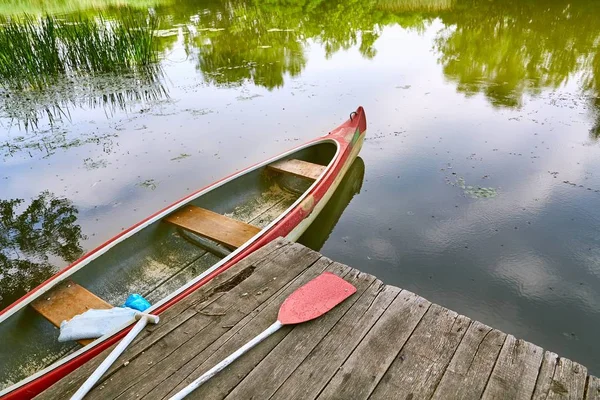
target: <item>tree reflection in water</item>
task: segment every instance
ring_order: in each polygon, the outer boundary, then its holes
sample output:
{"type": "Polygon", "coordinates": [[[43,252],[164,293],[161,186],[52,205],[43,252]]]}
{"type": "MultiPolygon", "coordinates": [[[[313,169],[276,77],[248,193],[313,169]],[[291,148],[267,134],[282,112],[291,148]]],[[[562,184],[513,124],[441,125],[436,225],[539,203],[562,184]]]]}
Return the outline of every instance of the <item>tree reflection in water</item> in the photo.
{"type": "Polygon", "coordinates": [[[61,267],[76,260],[83,252],[80,241],[84,239],[80,226],[76,224],[78,211],[69,199],[57,197],[45,190],[27,205],[23,199],[0,200],[0,309],[4,308],[53,274],[61,267]]]}

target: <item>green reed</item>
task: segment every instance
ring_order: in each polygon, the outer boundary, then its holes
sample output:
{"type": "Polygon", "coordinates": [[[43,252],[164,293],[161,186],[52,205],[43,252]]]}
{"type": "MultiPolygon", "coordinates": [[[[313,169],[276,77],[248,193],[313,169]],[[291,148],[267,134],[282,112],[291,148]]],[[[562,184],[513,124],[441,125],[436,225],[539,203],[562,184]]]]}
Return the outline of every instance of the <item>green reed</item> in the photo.
{"type": "Polygon", "coordinates": [[[141,67],[145,67],[158,61],[154,32],[157,27],[157,19],[152,17],[127,16],[119,20],[107,20],[100,16],[93,19],[78,17],[65,19],[49,16],[38,18],[27,15],[19,19],[11,19],[0,23],[0,85],[13,89],[42,89],[64,75],[75,77],[81,74],[93,74],[119,72],[134,72],[141,67]]]}

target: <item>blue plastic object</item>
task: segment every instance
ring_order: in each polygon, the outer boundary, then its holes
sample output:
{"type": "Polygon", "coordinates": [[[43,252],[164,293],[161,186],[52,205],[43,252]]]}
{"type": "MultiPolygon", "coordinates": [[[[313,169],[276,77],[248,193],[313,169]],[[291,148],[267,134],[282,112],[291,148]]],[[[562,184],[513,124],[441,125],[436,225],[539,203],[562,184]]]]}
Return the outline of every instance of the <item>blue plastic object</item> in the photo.
{"type": "Polygon", "coordinates": [[[151,305],[144,297],[139,294],[130,294],[126,300],[124,306],[127,307],[140,311],[144,311],[150,307],[151,307],[151,305]]]}

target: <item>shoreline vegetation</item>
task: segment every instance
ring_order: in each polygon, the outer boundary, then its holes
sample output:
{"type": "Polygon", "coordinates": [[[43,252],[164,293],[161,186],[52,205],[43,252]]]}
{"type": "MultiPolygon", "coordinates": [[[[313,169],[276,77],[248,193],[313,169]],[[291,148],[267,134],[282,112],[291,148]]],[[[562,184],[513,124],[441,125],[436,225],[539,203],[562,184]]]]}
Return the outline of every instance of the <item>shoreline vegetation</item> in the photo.
{"type": "Polygon", "coordinates": [[[147,68],[159,61],[154,36],[158,23],[157,18],[153,16],[138,16],[130,13],[117,20],[107,20],[101,14],[91,19],[80,15],[64,18],[47,15],[43,17],[24,15],[20,18],[10,18],[0,22],[0,76],[1,84],[5,89],[28,90],[39,90],[49,86],[62,77],[74,78],[80,75],[132,72],[147,68]]]}
{"type": "Polygon", "coordinates": [[[3,0],[0,4],[0,15],[18,17],[24,14],[37,16],[69,14],[75,11],[80,12],[91,11],[95,14],[99,11],[125,7],[133,9],[146,9],[161,5],[167,5],[172,3],[176,0],[3,0]]]}
{"type": "Polygon", "coordinates": [[[181,0],[11,0],[0,7],[0,115],[8,118],[23,114],[21,109],[13,110],[14,101],[6,101],[2,90],[15,92],[46,87],[49,92],[57,85],[52,83],[56,76],[67,76],[59,83],[61,87],[84,76],[94,78],[101,73],[117,75],[137,75],[144,68],[159,69],[161,60],[178,45],[185,48],[187,58],[193,62],[207,84],[230,87],[251,83],[272,90],[282,87],[288,78],[300,76],[308,61],[306,50],[311,42],[320,44],[327,56],[356,47],[365,59],[374,59],[377,54],[376,42],[386,28],[396,26],[419,33],[435,22],[445,26],[437,32],[433,48],[445,78],[467,97],[482,93],[493,107],[521,108],[526,95],[538,96],[545,90],[558,88],[575,79],[579,85],[578,98],[588,104],[597,121],[590,131],[590,138],[600,138],[600,55],[594,17],[600,9],[597,4],[579,0],[561,0],[545,6],[539,3],[514,0],[482,2],[475,0],[294,0],[211,0],[202,5],[181,0]]]}

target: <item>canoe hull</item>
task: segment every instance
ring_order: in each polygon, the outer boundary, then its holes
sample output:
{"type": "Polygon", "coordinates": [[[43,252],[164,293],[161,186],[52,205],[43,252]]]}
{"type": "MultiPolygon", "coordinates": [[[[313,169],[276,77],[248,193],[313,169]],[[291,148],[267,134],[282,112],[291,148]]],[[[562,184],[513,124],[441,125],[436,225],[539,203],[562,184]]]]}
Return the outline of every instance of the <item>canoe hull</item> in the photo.
{"type": "MultiPolygon", "coordinates": [[[[366,130],[366,120],[363,108],[359,107],[350,119],[327,135],[316,139],[280,155],[250,167],[223,179],[184,198],[133,226],[87,254],[30,292],[18,301],[0,313],[0,322],[58,283],[66,279],[75,271],[106,252],[113,246],[133,235],[145,227],[194,199],[242,175],[303,148],[322,142],[331,142],[337,144],[337,152],[334,158],[323,174],[302,197],[275,221],[264,229],[250,241],[202,275],[177,291],[171,296],[153,307],[152,313],[159,314],[173,305],[245,257],[278,237],[284,237],[296,241],[318,215],[333,194],[352,163],[356,158],[362,146],[366,130]]],[[[130,326],[107,337],[100,338],[76,352],[0,393],[4,398],[15,399],[32,398],[53,384],[121,339],[132,328],[130,326]]]]}

